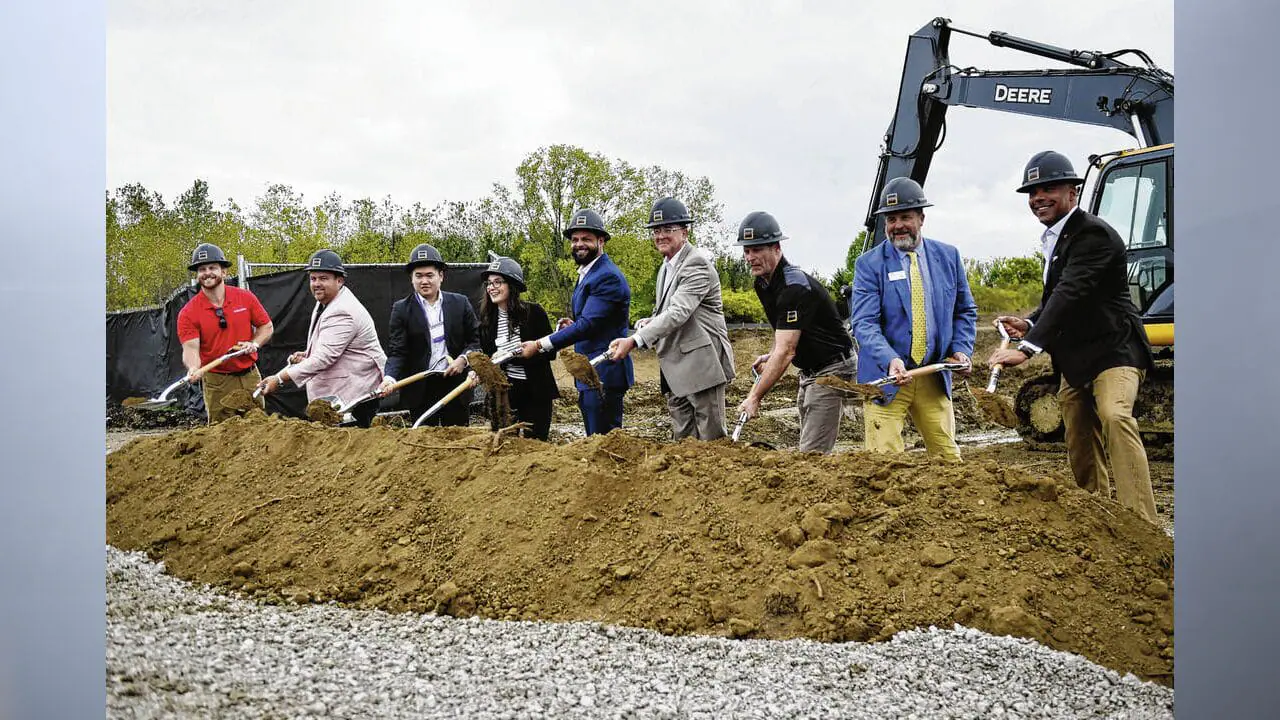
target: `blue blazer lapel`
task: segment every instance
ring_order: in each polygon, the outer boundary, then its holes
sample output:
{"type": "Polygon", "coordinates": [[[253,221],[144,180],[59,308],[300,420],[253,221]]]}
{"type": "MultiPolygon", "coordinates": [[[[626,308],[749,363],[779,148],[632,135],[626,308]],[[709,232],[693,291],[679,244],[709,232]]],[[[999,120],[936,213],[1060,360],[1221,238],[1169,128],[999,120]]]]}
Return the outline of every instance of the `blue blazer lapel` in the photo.
{"type": "Polygon", "coordinates": [[[585,290],[588,284],[598,275],[607,271],[606,266],[612,264],[607,255],[602,254],[595,262],[590,269],[581,279],[575,287],[572,302],[575,318],[579,315],[585,306],[586,298],[585,290]]]}
{"type": "Polygon", "coordinates": [[[886,280],[894,289],[900,301],[904,315],[908,320],[908,328],[911,314],[910,294],[908,288],[908,283],[905,279],[896,281],[887,279],[889,273],[905,270],[899,260],[898,253],[889,240],[885,240],[882,244],[884,248],[884,265],[886,270],[886,280]]]}
{"type": "Polygon", "coordinates": [[[580,315],[585,304],[585,290],[590,276],[590,272],[580,278],[574,287],[571,299],[571,306],[574,318],[580,315]]]}

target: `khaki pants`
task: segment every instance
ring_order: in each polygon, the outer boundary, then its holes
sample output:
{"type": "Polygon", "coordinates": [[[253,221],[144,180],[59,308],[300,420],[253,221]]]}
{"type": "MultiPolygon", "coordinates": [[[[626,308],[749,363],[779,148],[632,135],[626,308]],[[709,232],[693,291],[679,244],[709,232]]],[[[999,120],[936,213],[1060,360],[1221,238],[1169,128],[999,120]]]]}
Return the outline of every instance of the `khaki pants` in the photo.
{"type": "Polygon", "coordinates": [[[1155,524],[1157,520],[1154,498],[1147,459],[1133,414],[1133,406],[1145,372],[1133,367],[1114,367],[1101,372],[1087,388],[1072,388],[1063,378],[1058,394],[1064,422],[1069,464],[1077,483],[1082,488],[1110,499],[1110,485],[1107,464],[1108,455],[1115,477],[1117,501],[1155,524]]]}
{"type": "Polygon", "coordinates": [[[673,441],[688,437],[708,441],[726,437],[725,408],[725,384],[721,384],[682,398],[671,393],[667,394],[667,404],[672,423],[673,441]]]}
{"type": "Polygon", "coordinates": [[[815,382],[818,377],[832,374],[850,380],[856,373],[856,361],[851,357],[830,364],[811,375],[800,372],[797,396],[800,426],[799,452],[815,451],[825,453],[831,452],[838,437],[844,396],[837,390],[815,382]]]}
{"type": "Polygon", "coordinates": [[[864,442],[867,451],[897,453],[905,451],[903,436],[906,418],[908,413],[923,439],[930,455],[954,462],[962,460],[955,438],[955,423],[953,403],[947,395],[940,373],[916,378],[899,388],[892,401],[882,406],[870,400],[864,403],[864,442]]]}
{"type": "MultiPolygon", "coordinates": [[[[251,394],[262,379],[256,365],[243,375],[220,374],[215,372],[208,372],[202,377],[203,396],[209,424],[214,424],[235,416],[237,413],[223,406],[221,401],[236,390],[243,390],[251,394]]],[[[259,397],[256,401],[260,408],[265,409],[265,397],[259,397]]]]}

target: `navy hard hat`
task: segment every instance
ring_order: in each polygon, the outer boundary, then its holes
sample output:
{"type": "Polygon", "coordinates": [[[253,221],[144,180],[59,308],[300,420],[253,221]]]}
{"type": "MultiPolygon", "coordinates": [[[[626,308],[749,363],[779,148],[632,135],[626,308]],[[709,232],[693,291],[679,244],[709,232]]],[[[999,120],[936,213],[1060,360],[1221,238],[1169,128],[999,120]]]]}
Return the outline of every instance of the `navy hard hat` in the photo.
{"type": "Polygon", "coordinates": [[[736,244],[743,247],[775,243],[788,239],[783,233],[778,222],[774,216],[767,212],[761,211],[756,211],[747,215],[740,224],[736,244]]]}
{"type": "Polygon", "coordinates": [[[313,272],[323,271],[345,276],[346,272],[342,260],[338,254],[332,250],[328,249],[322,249],[313,253],[309,258],[307,264],[307,270],[313,272]]]}
{"type": "Polygon", "coordinates": [[[1031,158],[1026,165],[1022,177],[1023,184],[1016,191],[1022,193],[1029,193],[1032,188],[1036,186],[1068,182],[1074,185],[1082,185],[1085,181],[1077,175],[1070,160],[1063,154],[1050,150],[1038,153],[1031,158]]]}
{"type": "Polygon", "coordinates": [[[909,177],[899,177],[891,180],[886,184],[881,194],[880,205],[875,214],[883,214],[912,209],[920,209],[933,206],[927,199],[921,185],[909,177]]]}
{"type": "Polygon", "coordinates": [[[513,258],[491,255],[491,260],[485,270],[483,275],[496,274],[502,276],[509,284],[521,292],[526,291],[522,268],[513,258]]]}
{"type": "Polygon", "coordinates": [[[673,197],[664,197],[655,202],[651,209],[648,222],[645,227],[652,228],[673,224],[686,225],[692,224],[693,220],[685,204],[673,197]]]}
{"type": "Polygon", "coordinates": [[[447,265],[438,250],[428,243],[423,243],[418,245],[411,251],[409,259],[406,265],[406,270],[411,272],[417,267],[423,265],[434,265],[438,266],[440,270],[447,270],[447,265]]]}
{"type": "Polygon", "coordinates": [[[222,250],[217,246],[210,243],[202,243],[196,247],[192,254],[189,266],[189,271],[195,271],[199,266],[210,263],[217,263],[224,267],[229,267],[231,264],[226,258],[222,250]]]}
{"type": "Polygon", "coordinates": [[[563,236],[568,239],[574,231],[587,230],[595,232],[602,236],[607,242],[611,237],[610,233],[606,230],[603,218],[592,209],[586,208],[576,211],[563,231],[563,236]]]}

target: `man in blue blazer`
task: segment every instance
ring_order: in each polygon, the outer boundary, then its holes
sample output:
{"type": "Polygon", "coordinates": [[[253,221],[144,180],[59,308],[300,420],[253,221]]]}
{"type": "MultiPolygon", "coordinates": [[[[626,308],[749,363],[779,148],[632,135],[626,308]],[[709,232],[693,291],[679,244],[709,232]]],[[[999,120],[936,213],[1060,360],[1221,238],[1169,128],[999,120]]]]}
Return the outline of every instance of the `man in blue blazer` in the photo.
{"type": "MultiPolygon", "coordinates": [[[[541,352],[554,352],[572,344],[575,351],[592,359],[606,351],[611,341],[627,334],[629,321],[630,288],[621,271],[603,251],[610,236],[600,215],[589,208],[575,212],[563,233],[570,243],[572,257],[579,267],[579,278],[572,296],[573,320],[561,318],[557,331],[536,341],[522,343],[522,355],[528,359],[541,352]]],[[[622,426],[624,394],[634,382],[633,364],[629,356],[618,362],[604,361],[596,367],[602,386],[601,392],[580,381],[575,381],[586,435],[605,433],[622,426]]]]}
{"type": "Polygon", "coordinates": [[[952,387],[950,371],[912,378],[907,370],[939,362],[969,363],[976,335],[977,310],[958,250],[950,245],[922,237],[923,208],[930,206],[919,183],[903,176],[886,183],[877,213],[884,216],[887,240],[857,259],[850,320],[858,346],[858,381],[866,383],[892,374],[898,381],[883,387],[885,398],[867,401],[864,406],[865,448],[872,451],[904,452],[902,435],[906,416],[910,414],[931,455],[955,461],[960,460],[951,395],[952,387]]]}

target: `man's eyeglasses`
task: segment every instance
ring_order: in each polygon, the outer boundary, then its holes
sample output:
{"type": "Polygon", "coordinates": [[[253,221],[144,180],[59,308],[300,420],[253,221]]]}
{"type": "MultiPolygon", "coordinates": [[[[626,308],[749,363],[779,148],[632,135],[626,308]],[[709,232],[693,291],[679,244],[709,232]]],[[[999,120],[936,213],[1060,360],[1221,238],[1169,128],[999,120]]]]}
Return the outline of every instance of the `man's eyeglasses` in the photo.
{"type": "Polygon", "coordinates": [[[673,224],[651,228],[651,235],[653,236],[675,234],[682,226],[677,224],[673,224]]]}
{"type": "Polygon", "coordinates": [[[227,322],[223,308],[219,307],[215,307],[214,311],[218,319],[219,326],[222,330],[227,328],[227,322]]]}
{"type": "Polygon", "coordinates": [[[498,279],[496,280],[491,280],[483,283],[483,287],[488,288],[495,288],[503,286],[507,284],[505,280],[498,279]]]}

